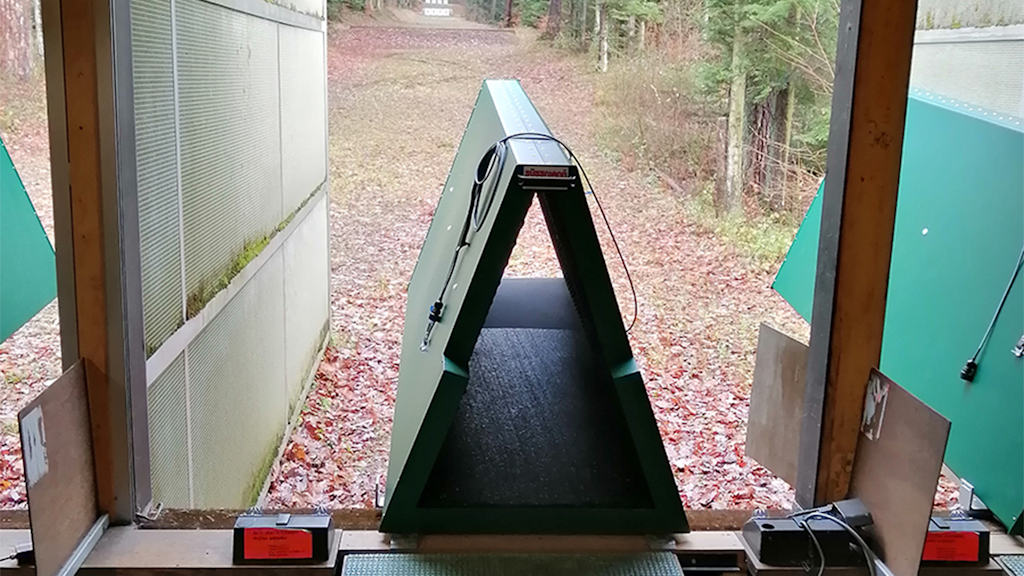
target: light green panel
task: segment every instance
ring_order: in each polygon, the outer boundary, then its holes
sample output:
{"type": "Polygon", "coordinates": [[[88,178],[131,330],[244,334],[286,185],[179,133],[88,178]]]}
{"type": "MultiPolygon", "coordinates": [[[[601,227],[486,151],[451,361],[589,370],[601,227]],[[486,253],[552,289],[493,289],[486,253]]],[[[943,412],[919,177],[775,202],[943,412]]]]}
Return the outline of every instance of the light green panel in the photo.
{"type": "Polygon", "coordinates": [[[248,243],[269,234],[283,219],[281,187],[277,24],[199,0],[176,0],[182,179],[185,234],[185,268],[188,293],[217,282],[248,243]]]}
{"type": "Polygon", "coordinates": [[[150,433],[150,454],[152,494],[155,501],[172,508],[187,508],[191,506],[189,490],[190,480],[189,467],[186,381],[184,355],[179,355],[147,389],[150,433]]]}
{"type": "Polygon", "coordinates": [[[4,143],[0,141],[0,226],[0,341],[4,340],[34,316],[56,296],[56,277],[54,252],[12,162],[4,143]]]}
{"type": "Polygon", "coordinates": [[[328,196],[325,194],[283,246],[285,327],[288,399],[290,407],[294,405],[311,370],[320,359],[316,357],[328,328],[330,297],[329,290],[330,286],[328,244],[328,196]]]}
{"type": "Polygon", "coordinates": [[[197,337],[188,347],[195,506],[199,508],[243,508],[252,504],[279,445],[285,425],[288,405],[285,386],[284,297],[283,259],[280,251],[275,254],[197,337]]]}
{"type": "Polygon", "coordinates": [[[280,24],[279,29],[280,50],[282,174],[285,214],[289,214],[326,179],[326,145],[327,129],[325,99],[324,33],[280,24]]]}
{"type": "Polygon", "coordinates": [[[140,242],[141,255],[144,329],[147,351],[154,352],[184,321],[181,268],[181,233],[178,190],[170,0],[133,0],[131,5],[133,86],[136,138],[140,242]]]}
{"type": "MultiPolygon", "coordinates": [[[[909,98],[881,362],[881,370],[953,422],[945,459],[953,471],[975,484],[978,495],[1007,526],[1014,524],[1024,507],[1024,363],[1009,352],[1024,332],[1024,277],[1017,278],[983,355],[973,384],[959,379],[960,369],[976,350],[1010,278],[1024,242],[1024,130],[1020,119],[977,109],[963,103],[916,91],[909,98]]],[[[820,222],[820,205],[816,201],[806,219],[777,277],[774,287],[809,320],[820,222]]]]}

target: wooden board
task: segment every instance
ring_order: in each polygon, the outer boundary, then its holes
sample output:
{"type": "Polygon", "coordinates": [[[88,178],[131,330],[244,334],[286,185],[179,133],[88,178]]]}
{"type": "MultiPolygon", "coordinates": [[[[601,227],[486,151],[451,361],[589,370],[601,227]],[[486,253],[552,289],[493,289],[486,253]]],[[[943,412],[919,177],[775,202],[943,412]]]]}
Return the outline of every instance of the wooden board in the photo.
{"type": "Polygon", "coordinates": [[[19,413],[19,420],[33,543],[37,564],[37,576],[55,576],[98,518],[97,498],[84,365],[79,362],[57,379],[19,413]]]}
{"type": "Polygon", "coordinates": [[[321,564],[305,565],[274,565],[264,566],[232,564],[232,530],[146,530],[128,526],[109,528],[80,569],[80,576],[94,576],[120,574],[171,574],[176,573],[200,576],[226,571],[234,576],[273,576],[278,575],[301,576],[330,576],[334,573],[340,533],[336,531],[331,543],[329,560],[321,564]]]}
{"type": "Polygon", "coordinates": [[[799,451],[799,442],[806,376],[808,346],[762,323],[760,327],[747,428],[746,454],[793,486],[796,482],[799,451]]]}
{"type": "Polygon", "coordinates": [[[865,403],[865,415],[853,467],[849,496],[861,499],[872,514],[878,545],[876,550],[895,576],[917,576],[935,492],[941,469],[950,427],[949,421],[902,388],[874,369],[870,376],[865,403]],[[863,430],[877,430],[876,439],[870,440],[863,430]]]}

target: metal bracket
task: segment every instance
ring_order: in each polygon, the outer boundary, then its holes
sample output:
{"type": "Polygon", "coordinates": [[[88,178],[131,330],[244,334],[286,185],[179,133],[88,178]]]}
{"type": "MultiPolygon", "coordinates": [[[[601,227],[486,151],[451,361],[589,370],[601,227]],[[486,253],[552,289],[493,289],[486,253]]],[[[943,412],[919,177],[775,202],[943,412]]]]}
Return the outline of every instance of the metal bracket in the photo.
{"type": "Polygon", "coordinates": [[[412,551],[418,549],[419,539],[419,534],[391,534],[390,539],[390,549],[394,551],[412,551]]]}
{"type": "Polygon", "coordinates": [[[1016,345],[1011,351],[1014,355],[1018,358],[1024,357],[1024,334],[1018,341],[1016,345]]]}
{"type": "Polygon", "coordinates": [[[68,559],[58,572],[56,576],[74,576],[78,571],[101,537],[109,525],[109,517],[105,514],[100,517],[83,537],[68,559]]]}
{"type": "Polygon", "coordinates": [[[646,541],[649,549],[655,551],[676,551],[676,542],[674,537],[670,535],[646,535],[646,541]]]}
{"type": "Polygon", "coordinates": [[[973,512],[981,512],[990,510],[976,495],[974,485],[961,477],[959,491],[959,501],[961,508],[968,513],[973,512]]]}
{"type": "Polygon", "coordinates": [[[153,521],[158,518],[164,507],[162,502],[154,503],[151,499],[144,508],[136,512],[136,517],[141,520],[153,521]]]}

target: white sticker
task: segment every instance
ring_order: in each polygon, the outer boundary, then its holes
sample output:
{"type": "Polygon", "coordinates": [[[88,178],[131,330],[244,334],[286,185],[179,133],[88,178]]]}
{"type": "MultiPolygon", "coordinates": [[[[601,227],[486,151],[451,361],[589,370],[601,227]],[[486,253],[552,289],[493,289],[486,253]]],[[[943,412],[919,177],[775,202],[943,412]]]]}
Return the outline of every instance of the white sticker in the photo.
{"type": "Polygon", "coordinates": [[[869,440],[877,441],[880,435],[887,399],[889,387],[888,382],[883,381],[874,371],[870,376],[865,401],[865,405],[862,420],[861,430],[869,440]]]}
{"type": "Polygon", "coordinates": [[[41,407],[37,406],[24,417],[21,422],[26,477],[29,487],[33,486],[48,472],[48,463],[45,444],[45,432],[41,407]]]}

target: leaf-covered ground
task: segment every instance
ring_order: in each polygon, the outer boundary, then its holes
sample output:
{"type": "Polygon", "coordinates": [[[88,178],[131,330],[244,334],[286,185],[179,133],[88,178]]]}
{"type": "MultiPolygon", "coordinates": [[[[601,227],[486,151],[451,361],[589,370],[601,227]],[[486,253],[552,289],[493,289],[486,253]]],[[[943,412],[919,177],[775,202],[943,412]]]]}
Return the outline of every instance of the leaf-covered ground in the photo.
{"type": "MultiPolygon", "coordinates": [[[[583,161],[608,214],[635,281],[639,300],[639,319],[629,338],[643,373],[684,503],[690,507],[786,507],[793,501],[790,487],[744,456],[745,427],[758,324],[763,320],[804,339],[808,328],[770,288],[773,271],[746,261],[710,232],[686,220],[683,199],[663,189],[649,175],[622,170],[598,144],[603,110],[598,76],[586,64],[539,45],[531,33],[498,31],[460,24],[463,29],[417,28],[418,19],[402,12],[397,20],[403,27],[333,25],[329,45],[332,277],[332,343],[319,367],[315,384],[281,461],[275,465],[267,505],[300,507],[319,502],[335,507],[371,507],[386,470],[405,303],[405,286],[483,78],[519,78],[554,133],[568,143],[583,161]]],[[[16,413],[60,373],[60,345],[55,302],[0,346],[0,508],[24,507],[25,497],[16,413]]],[[[48,233],[53,236],[47,136],[42,82],[16,84],[5,79],[0,95],[0,131],[48,233]]],[[[506,273],[512,275],[554,276],[560,273],[539,210],[531,213],[506,273]]],[[[609,256],[609,268],[628,322],[633,305],[620,263],[609,256]]],[[[951,504],[953,484],[945,482],[936,503],[951,504]]],[[[603,228],[598,227],[607,256],[614,255],[603,228]]]]}
{"type": "MultiPolygon", "coordinates": [[[[17,421],[17,412],[42,391],[48,382],[59,376],[61,354],[57,305],[54,300],[29,322],[0,344],[0,509],[25,506],[26,498],[17,421]]],[[[53,217],[50,179],[49,150],[45,103],[45,87],[41,81],[34,79],[24,81],[0,74],[0,134],[46,232],[53,242],[53,217]]]]}

